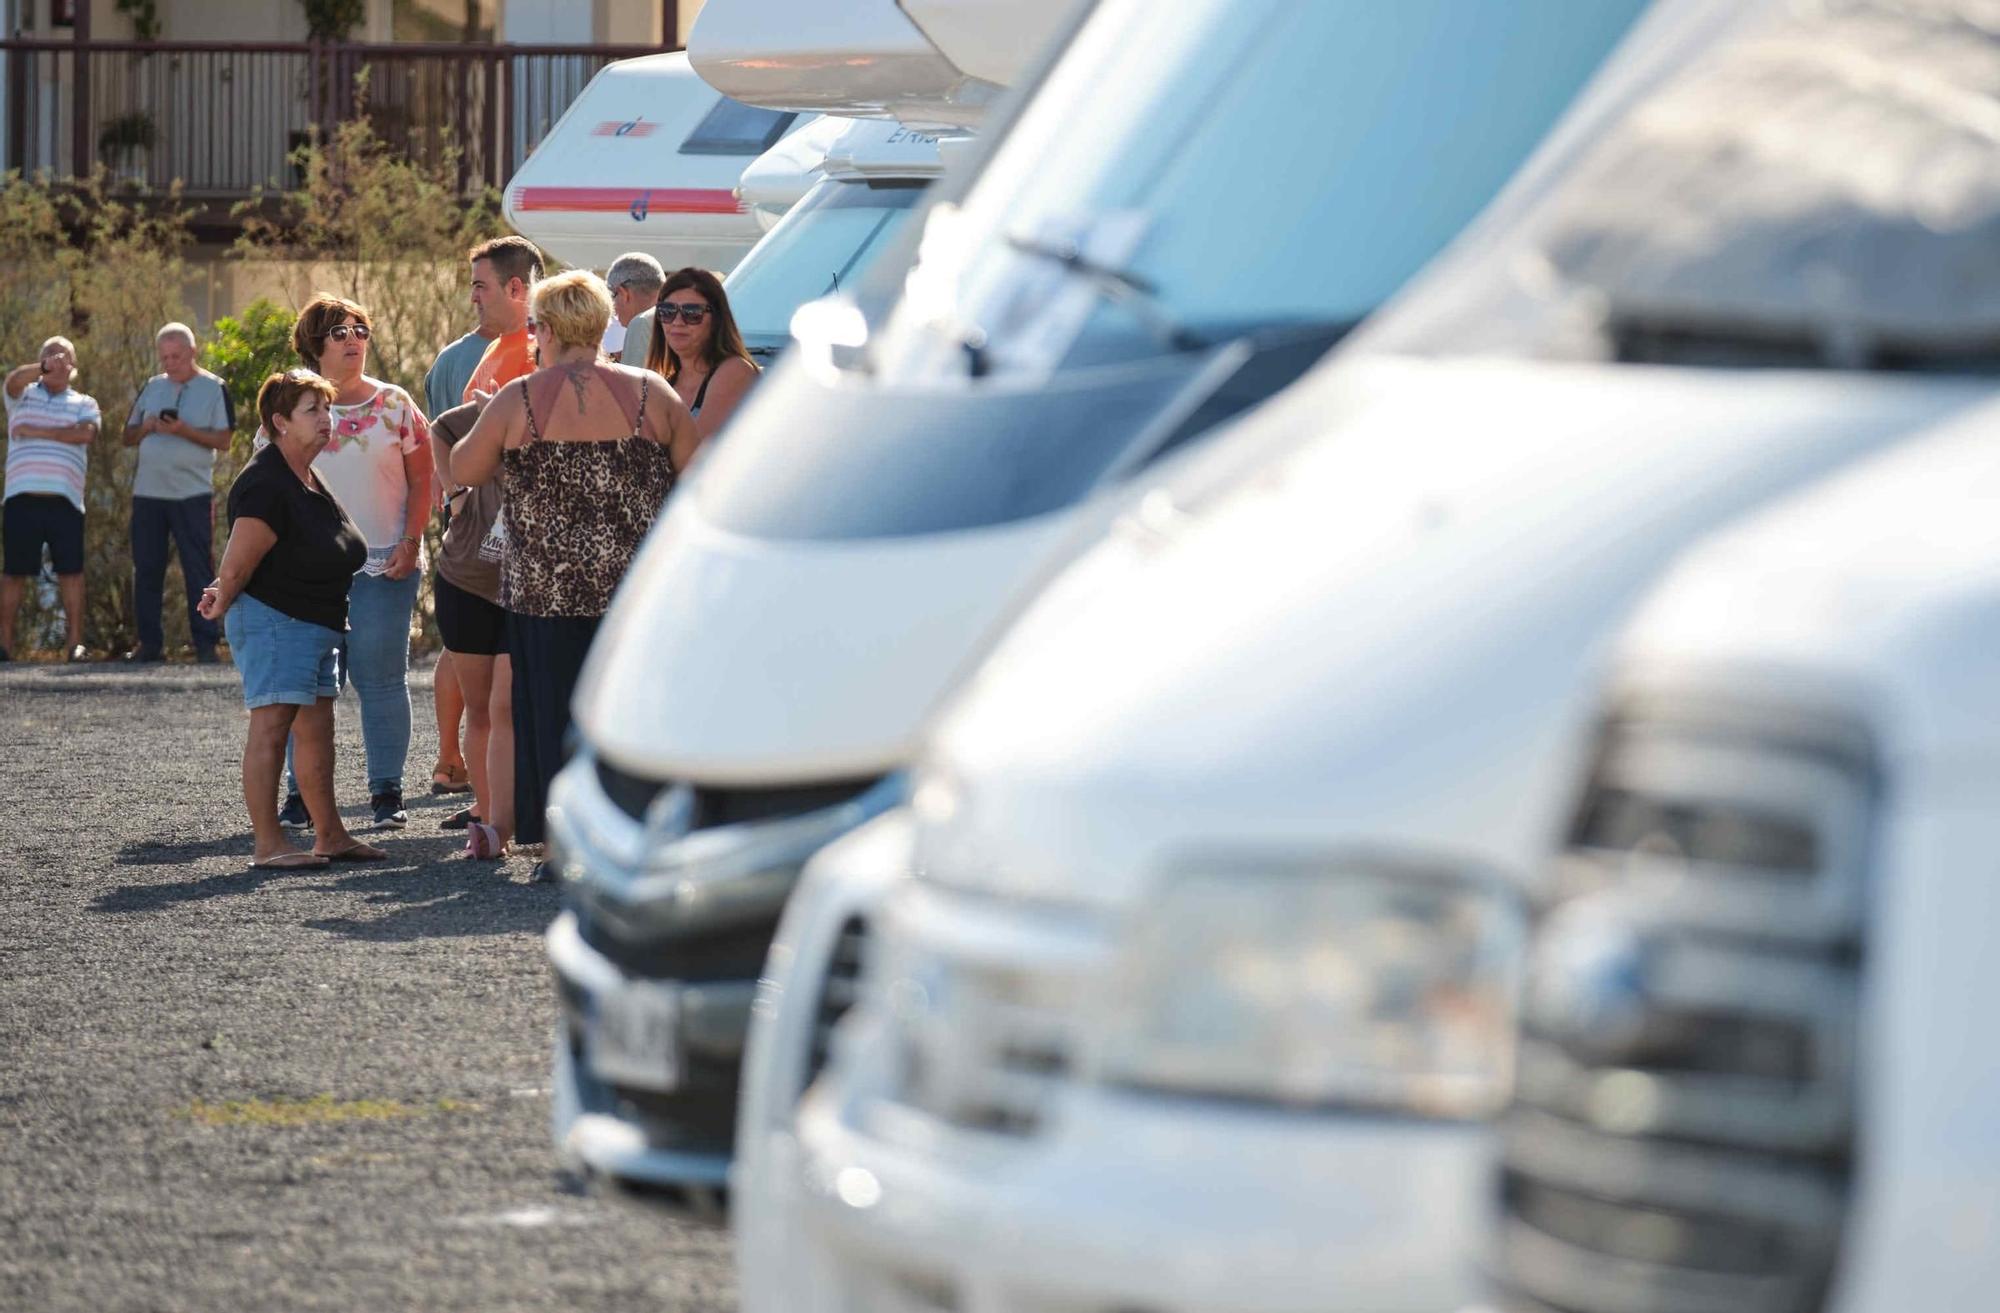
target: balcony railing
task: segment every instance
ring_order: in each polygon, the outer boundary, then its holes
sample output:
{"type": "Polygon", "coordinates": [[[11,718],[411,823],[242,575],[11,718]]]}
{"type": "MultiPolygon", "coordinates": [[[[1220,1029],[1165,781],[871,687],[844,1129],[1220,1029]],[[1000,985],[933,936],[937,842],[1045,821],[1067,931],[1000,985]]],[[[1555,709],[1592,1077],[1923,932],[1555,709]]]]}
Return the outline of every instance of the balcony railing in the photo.
{"type": "Polygon", "coordinates": [[[155,42],[0,40],[0,93],[5,167],[66,177],[87,176],[100,161],[117,175],[161,189],[178,180],[190,197],[224,200],[296,186],[299,180],[290,155],[317,130],[322,137],[365,110],[377,133],[392,149],[431,164],[456,147],[462,188],[501,187],[602,66],[617,59],[660,52],[658,47],[636,46],[155,42]]]}

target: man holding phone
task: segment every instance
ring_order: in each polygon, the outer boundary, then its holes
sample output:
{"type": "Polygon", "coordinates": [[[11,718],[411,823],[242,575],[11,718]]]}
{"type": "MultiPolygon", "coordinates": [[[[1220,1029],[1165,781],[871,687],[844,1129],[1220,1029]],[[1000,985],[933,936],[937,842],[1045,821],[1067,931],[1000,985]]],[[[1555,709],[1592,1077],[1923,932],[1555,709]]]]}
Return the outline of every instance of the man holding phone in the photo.
{"type": "Polygon", "coordinates": [[[4,510],[0,510],[0,537],[4,537],[4,570],[0,572],[0,660],[6,660],[27,580],[39,574],[44,547],[52,559],[66,624],[65,657],[71,661],[83,661],[84,562],[85,556],[84,507],[89,446],[99,430],[100,414],[96,401],[73,386],[77,376],[75,347],[66,337],[56,336],[44,341],[38,359],[8,372],[3,387],[7,417],[4,510]]]}
{"type": "Polygon", "coordinates": [[[161,372],[147,381],[135,401],[123,431],[125,445],[139,448],[130,526],[134,573],[134,598],[139,642],[126,659],[140,663],[164,660],[163,597],[169,539],[178,552],[186,589],[190,631],[198,662],[215,662],[219,628],[197,612],[201,593],[213,579],[213,471],[216,452],[228,449],[235,421],[233,406],[221,379],[196,365],[197,343],[191,328],[178,322],[164,325],[155,336],[161,372]]]}

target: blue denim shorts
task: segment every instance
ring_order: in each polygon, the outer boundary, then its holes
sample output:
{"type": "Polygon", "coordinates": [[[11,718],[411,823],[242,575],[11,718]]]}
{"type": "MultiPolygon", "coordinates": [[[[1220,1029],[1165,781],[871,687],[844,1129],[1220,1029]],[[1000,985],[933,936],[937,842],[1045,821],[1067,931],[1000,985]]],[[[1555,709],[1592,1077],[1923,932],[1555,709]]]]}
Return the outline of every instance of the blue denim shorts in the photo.
{"type": "Polygon", "coordinates": [[[339,690],[338,652],[344,635],[334,630],[291,617],[247,595],[239,595],[225,614],[224,625],[234,661],[243,680],[245,706],[250,709],[277,704],[312,706],[317,699],[337,697],[339,690]]]}

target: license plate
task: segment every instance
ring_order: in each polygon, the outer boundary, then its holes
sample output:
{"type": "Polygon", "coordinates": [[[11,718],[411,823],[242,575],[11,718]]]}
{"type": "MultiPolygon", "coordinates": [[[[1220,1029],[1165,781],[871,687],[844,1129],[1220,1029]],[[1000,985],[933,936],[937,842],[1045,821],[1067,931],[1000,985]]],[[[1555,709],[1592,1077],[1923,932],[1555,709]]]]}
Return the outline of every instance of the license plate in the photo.
{"type": "Polygon", "coordinates": [[[593,1026],[586,1033],[586,1051],[590,1069],[601,1079],[613,1084],[664,1092],[672,1091],[679,1085],[682,1065],[679,1041],[680,991],[675,984],[633,980],[601,997],[593,1026]]]}

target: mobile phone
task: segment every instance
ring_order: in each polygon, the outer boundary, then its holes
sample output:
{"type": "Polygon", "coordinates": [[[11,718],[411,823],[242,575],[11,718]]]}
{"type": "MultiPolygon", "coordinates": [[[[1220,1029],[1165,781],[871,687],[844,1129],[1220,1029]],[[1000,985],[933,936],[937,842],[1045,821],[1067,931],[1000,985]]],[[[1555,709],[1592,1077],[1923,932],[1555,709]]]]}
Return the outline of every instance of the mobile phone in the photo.
{"type": "Polygon", "coordinates": [[[178,412],[176,408],[165,408],[158,412],[158,418],[164,421],[172,422],[178,420],[178,412]]]}

